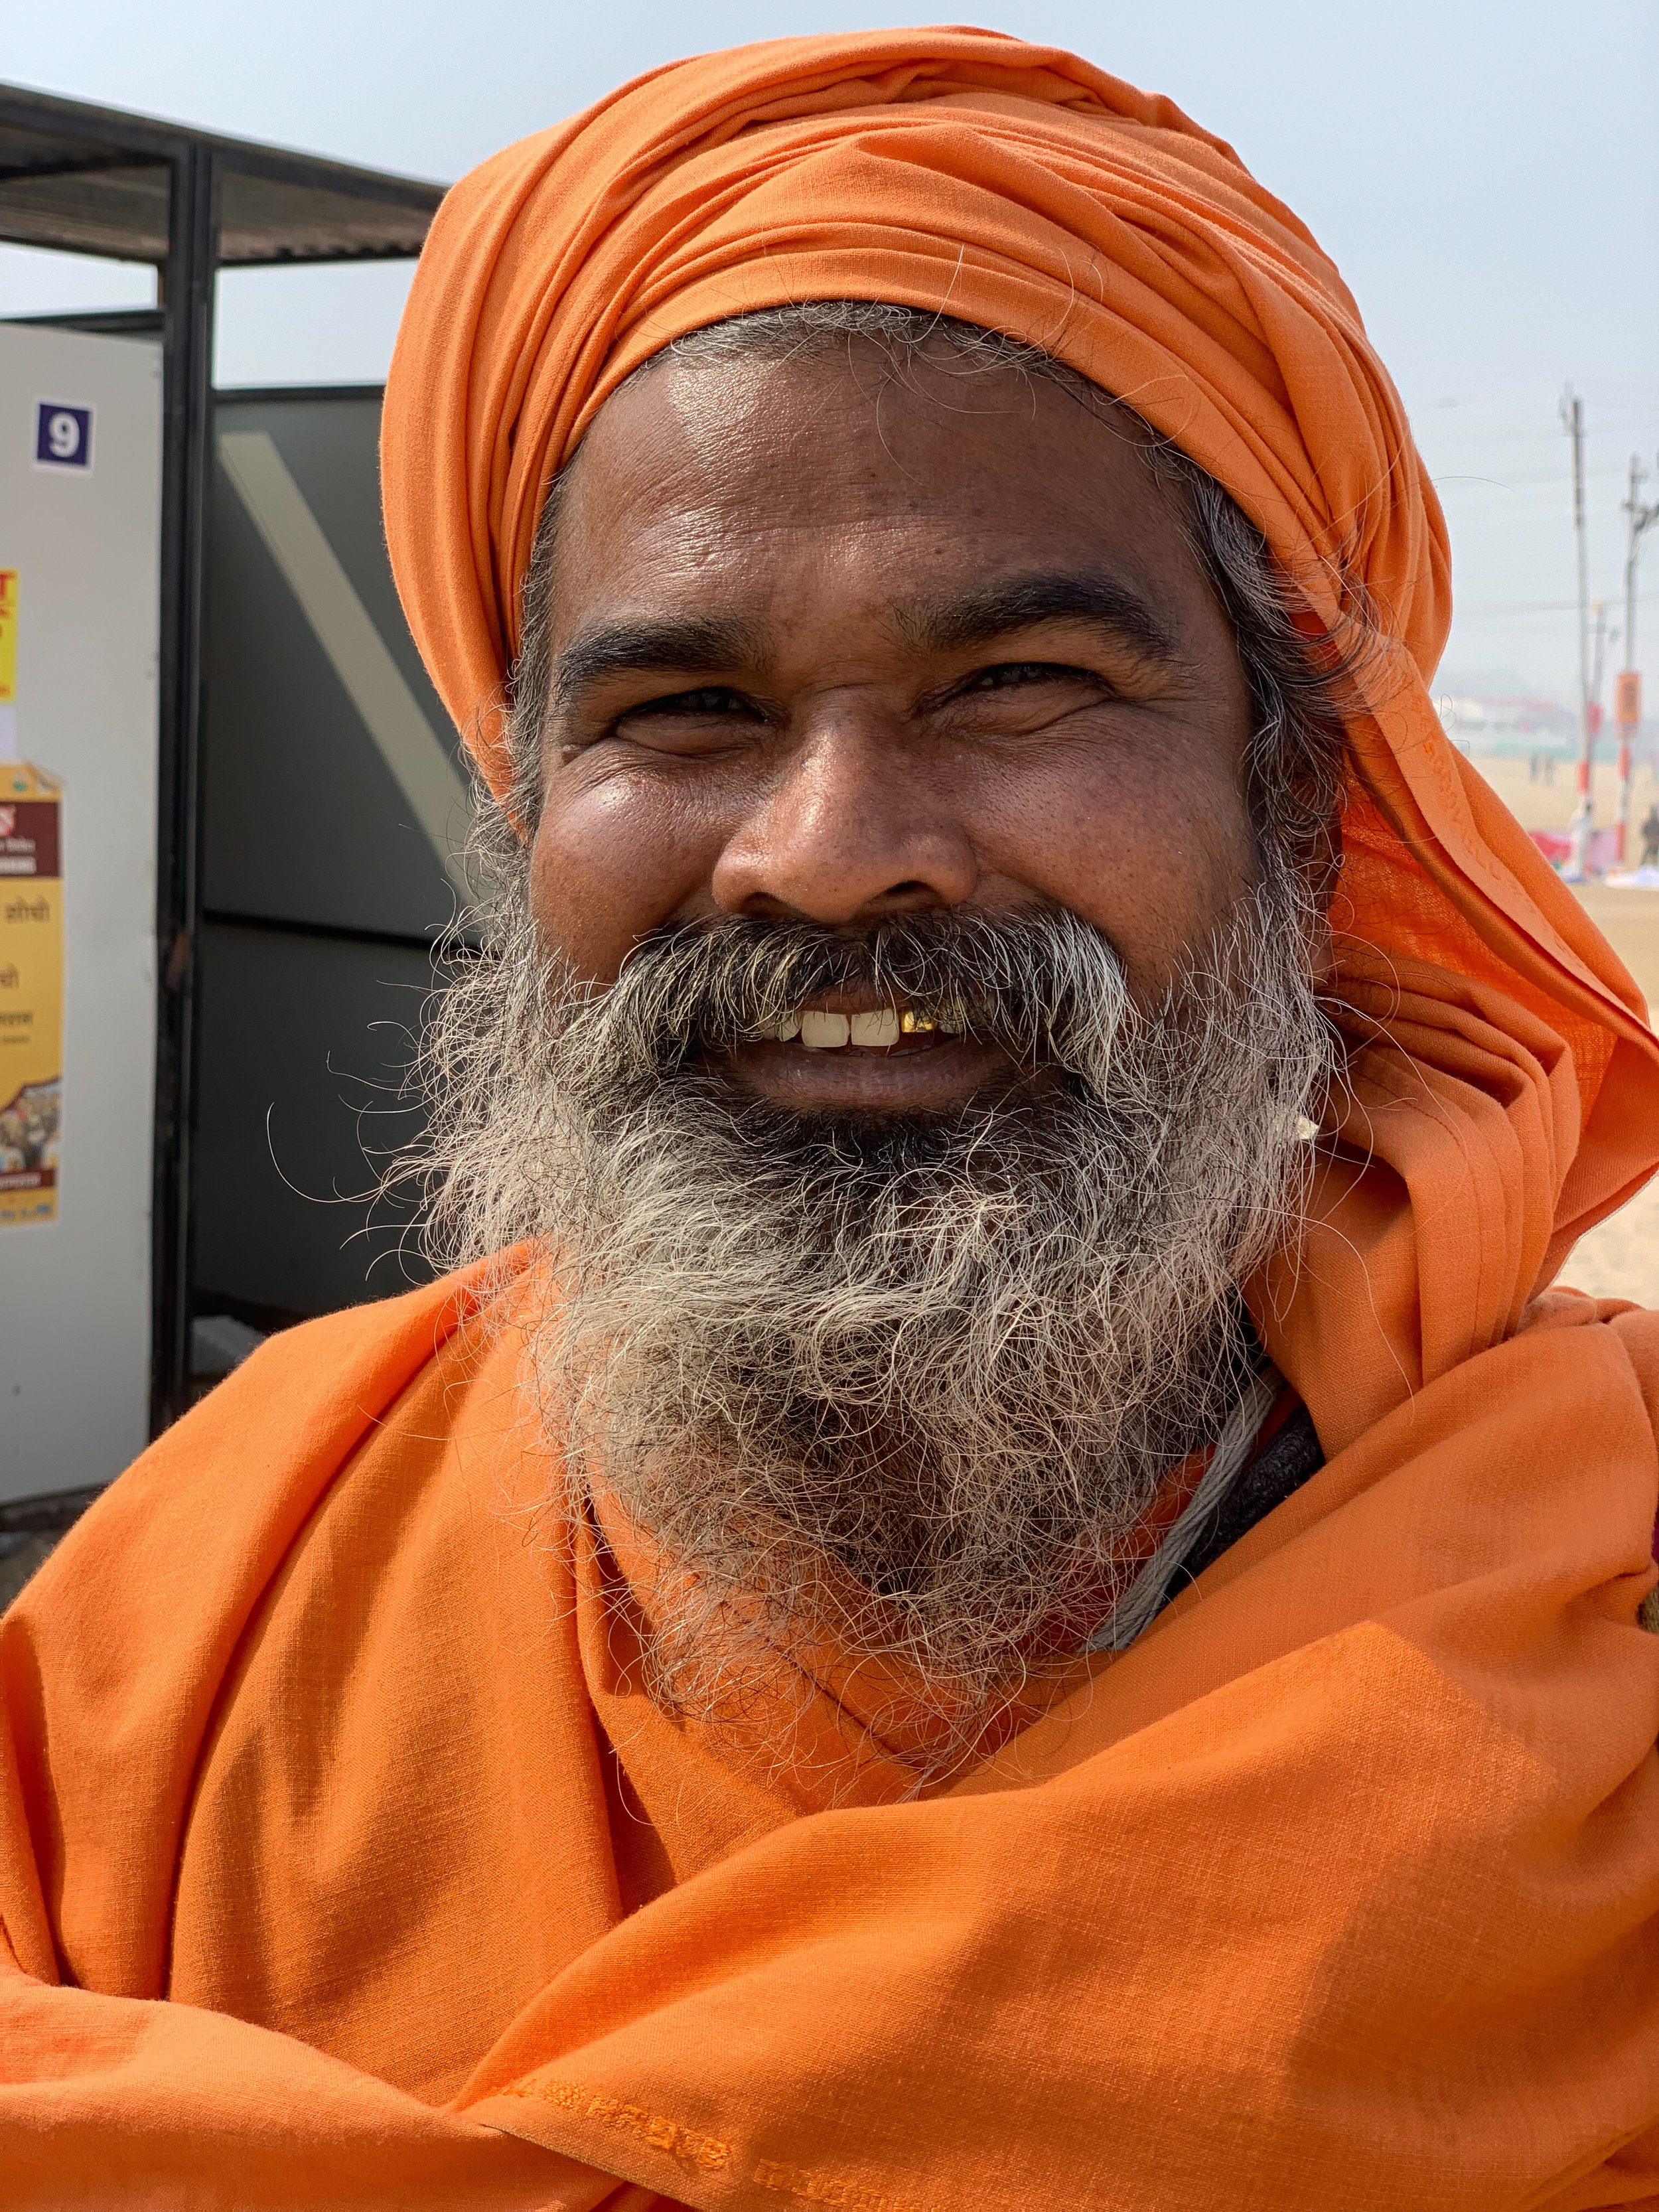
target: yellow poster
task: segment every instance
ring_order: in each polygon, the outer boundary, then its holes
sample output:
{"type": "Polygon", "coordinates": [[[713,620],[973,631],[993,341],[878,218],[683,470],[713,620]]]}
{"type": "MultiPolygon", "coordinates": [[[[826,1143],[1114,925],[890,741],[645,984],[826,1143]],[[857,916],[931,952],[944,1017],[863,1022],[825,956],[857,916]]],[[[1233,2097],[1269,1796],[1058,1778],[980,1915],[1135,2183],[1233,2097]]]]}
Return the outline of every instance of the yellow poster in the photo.
{"type": "Polygon", "coordinates": [[[13,568],[0,568],[0,706],[15,706],[18,571],[13,568]]]}
{"type": "Polygon", "coordinates": [[[17,752],[15,703],[19,572],[14,568],[0,568],[0,763],[9,763],[17,752]]]}
{"type": "Polygon", "coordinates": [[[0,762],[0,1225],[52,1220],[58,1211],[63,1060],[62,783],[23,762],[0,762]]]}

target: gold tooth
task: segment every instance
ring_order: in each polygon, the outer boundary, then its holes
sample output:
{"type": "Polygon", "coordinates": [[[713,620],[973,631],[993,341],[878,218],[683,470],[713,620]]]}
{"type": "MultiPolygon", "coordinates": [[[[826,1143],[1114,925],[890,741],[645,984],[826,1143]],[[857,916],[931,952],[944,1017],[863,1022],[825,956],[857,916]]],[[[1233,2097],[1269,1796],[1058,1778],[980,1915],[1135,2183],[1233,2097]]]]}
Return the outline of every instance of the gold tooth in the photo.
{"type": "Polygon", "coordinates": [[[919,1013],[914,1009],[907,1007],[900,1015],[901,1033],[908,1035],[936,1030],[939,1024],[931,1016],[919,1013]]]}

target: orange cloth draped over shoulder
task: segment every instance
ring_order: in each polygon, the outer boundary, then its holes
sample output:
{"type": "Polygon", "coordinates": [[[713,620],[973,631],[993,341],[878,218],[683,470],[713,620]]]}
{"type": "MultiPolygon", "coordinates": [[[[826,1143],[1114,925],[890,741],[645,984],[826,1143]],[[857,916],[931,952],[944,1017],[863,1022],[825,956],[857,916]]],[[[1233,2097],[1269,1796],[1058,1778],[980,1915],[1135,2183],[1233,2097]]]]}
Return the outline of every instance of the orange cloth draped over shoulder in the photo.
{"type": "Polygon", "coordinates": [[[1659,1485],[1659,1322],[1547,1287],[1573,1241],[1659,1160],[1659,1063],[1630,978],[1511,819],[1443,737],[1425,690],[1448,619],[1444,533],[1398,401],[1332,264],[1228,149],[1175,110],[1058,51],[951,28],[783,41],[668,67],[482,167],[445,202],[418,272],[387,395],[384,476],[391,551],[414,630],[444,698],[499,786],[498,713],[539,499],[609,389],[675,333],[750,308],[812,296],[871,296],[945,311],[1042,344],[1133,405],[1228,486],[1325,616],[1340,568],[1366,590],[1389,637],[1352,719],[1338,985],[1354,1052],[1304,1254],[1249,1289],[1259,1328],[1319,1427],[1328,1463],[1115,1656],[968,1775],[924,1791],[829,1684],[781,1684],[787,1764],[662,1716],[641,1692],[623,1573],[598,1540],[516,1510],[549,1486],[496,1276],[463,1277],[277,1337],[114,1484],[0,1625],[0,2202],[763,2209],[799,2202],[901,2212],[1180,2206],[1183,2212],[1553,2212],[1659,2201],[1659,1648],[1639,1625],[1659,1485]]]}

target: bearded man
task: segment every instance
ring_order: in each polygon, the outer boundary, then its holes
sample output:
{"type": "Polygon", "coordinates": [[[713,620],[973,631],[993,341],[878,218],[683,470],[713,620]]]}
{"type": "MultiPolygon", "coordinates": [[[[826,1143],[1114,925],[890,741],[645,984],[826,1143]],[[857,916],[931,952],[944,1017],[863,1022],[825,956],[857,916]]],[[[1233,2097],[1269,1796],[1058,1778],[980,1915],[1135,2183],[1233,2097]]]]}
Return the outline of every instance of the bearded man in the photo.
{"type": "Polygon", "coordinates": [[[1659,1643],[1652,1633],[1659,1335],[1650,1316],[1550,1288],[1570,1247],[1659,1160],[1659,1064],[1630,979],[1511,820],[1443,738],[1425,690],[1448,622],[1444,532],[1397,400],[1332,264],[1232,155],[1176,112],[1061,52],[957,29],[787,41],[676,65],[484,166],[445,204],[416,278],[386,399],[389,544],[416,638],[477,759],[492,902],[425,1044],[431,1287],[276,1339],[121,1478],[6,1619],[3,1887],[8,2201],[726,2207],[1581,2208],[1659,2202],[1659,1643]]]}

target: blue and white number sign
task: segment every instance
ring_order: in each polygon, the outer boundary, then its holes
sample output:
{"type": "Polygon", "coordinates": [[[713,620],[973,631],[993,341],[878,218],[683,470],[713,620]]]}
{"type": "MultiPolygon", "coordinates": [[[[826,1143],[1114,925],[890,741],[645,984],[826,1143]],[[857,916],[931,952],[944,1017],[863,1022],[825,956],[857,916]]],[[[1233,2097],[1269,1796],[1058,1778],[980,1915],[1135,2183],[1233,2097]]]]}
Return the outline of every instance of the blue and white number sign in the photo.
{"type": "Polygon", "coordinates": [[[34,459],[38,466],[83,470],[90,468],[92,453],[93,408],[44,399],[37,403],[34,459]]]}

